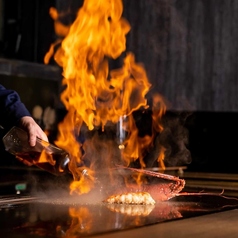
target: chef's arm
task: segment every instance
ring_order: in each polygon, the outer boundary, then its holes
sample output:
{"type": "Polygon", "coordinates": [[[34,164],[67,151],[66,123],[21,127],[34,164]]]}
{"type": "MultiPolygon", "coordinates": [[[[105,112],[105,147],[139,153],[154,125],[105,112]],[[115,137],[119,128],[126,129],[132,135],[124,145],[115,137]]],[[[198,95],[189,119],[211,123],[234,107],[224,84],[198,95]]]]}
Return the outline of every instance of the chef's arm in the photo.
{"type": "Polygon", "coordinates": [[[36,137],[38,137],[46,141],[48,141],[48,139],[46,135],[40,127],[35,121],[32,117],[30,113],[22,102],[17,92],[16,91],[7,89],[0,84],[0,124],[5,130],[9,130],[10,128],[14,126],[18,126],[27,131],[29,138],[29,145],[34,146],[36,142],[36,137]]]}
{"type": "Polygon", "coordinates": [[[8,130],[13,126],[17,124],[20,119],[21,118],[25,116],[31,116],[29,112],[25,106],[21,101],[19,96],[18,93],[12,90],[7,89],[1,85],[0,86],[0,109],[1,113],[0,118],[0,122],[1,126],[8,130]]]}

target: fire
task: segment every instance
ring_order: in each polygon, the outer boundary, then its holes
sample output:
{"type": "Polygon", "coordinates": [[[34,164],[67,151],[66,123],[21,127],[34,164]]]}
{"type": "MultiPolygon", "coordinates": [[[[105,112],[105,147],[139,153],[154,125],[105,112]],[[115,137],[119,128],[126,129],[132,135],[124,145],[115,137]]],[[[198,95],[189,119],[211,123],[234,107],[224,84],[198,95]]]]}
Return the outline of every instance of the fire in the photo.
{"type": "MultiPolygon", "coordinates": [[[[51,7],[49,11],[49,13],[51,17],[54,21],[54,26],[55,32],[58,37],[64,37],[68,34],[69,30],[69,27],[62,24],[58,19],[59,19],[59,15],[56,8],[52,7],[51,7]]],[[[44,59],[44,63],[47,64],[48,64],[51,57],[54,53],[54,49],[59,43],[60,45],[61,40],[60,39],[51,45],[49,50],[45,56],[44,59]]]]}
{"type": "MultiPolygon", "coordinates": [[[[71,192],[86,193],[94,186],[94,173],[98,168],[99,154],[94,154],[89,166],[85,164],[85,149],[88,143],[80,139],[83,135],[86,127],[88,131],[100,130],[103,134],[106,128],[115,125],[115,129],[119,124],[120,136],[117,148],[120,152],[121,158],[120,162],[128,166],[133,162],[139,160],[141,167],[144,168],[145,164],[143,160],[144,156],[153,145],[155,133],[162,131],[163,129],[160,123],[161,118],[164,113],[166,108],[162,98],[157,95],[154,99],[152,111],[153,112],[152,121],[153,126],[151,135],[140,137],[133,115],[135,111],[149,109],[146,96],[151,86],[144,67],[136,62],[133,54],[129,52],[124,59],[121,69],[110,69],[109,64],[110,60],[116,60],[126,49],[126,36],[130,29],[130,25],[122,16],[123,6],[121,0],[85,0],[83,5],[79,10],[76,19],[68,30],[58,25],[58,33],[61,29],[63,34],[67,34],[61,43],[61,46],[54,55],[54,59],[63,68],[63,78],[62,82],[65,88],[61,95],[61,99],[67,110],[67,114],[62,123],[59,124],[59,136],[55,142],[57,146],[64,149],[69,152],[71,161],[70,162],[69,168],[73,175],[74,180],[71,186],[71,192]],[[82,173],[86,168],[87,174],[86,178],[82,173]]],[[[107,158],[103,158],[109,168],[113,166],[113,152],[109,150],[110,141],[107,145],[107,158]]],[[[53,49],[54,43],[45,57],[45,63],[48,63],[53,49]]],[[[57,18],[57,12],[51,8],[51,16],[56,22],[57,18]]],[[[164,149],[160,154],[158,160],[163,168],[163,159],[164,149]]]]}
{"type": "Polygon", "coordinates": [[[48,153],[43,149],[41,153],[38,161],[36,162],[39,163],[50,163],[51,165],[55,165],[56,161],[54,160],[52,155],[48,153]]]}

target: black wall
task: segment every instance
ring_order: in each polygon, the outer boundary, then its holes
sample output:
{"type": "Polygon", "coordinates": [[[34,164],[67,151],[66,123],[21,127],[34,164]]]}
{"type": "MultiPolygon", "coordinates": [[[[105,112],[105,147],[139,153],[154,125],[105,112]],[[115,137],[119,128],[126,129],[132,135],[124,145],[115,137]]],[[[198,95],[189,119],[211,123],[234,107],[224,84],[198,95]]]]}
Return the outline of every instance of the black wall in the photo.
{"type": "Polygon", "coordinates": [[[14,59],[27,61],[34,62],[43,63],[44,55],[48,50],[50,45],[54,40],[55,35],[54,33],[53,22],[49,14],[49,8],[55,5],[55,0],[2,0],[2,14],[1,18],[3,23],[1,48],[0,49],[0,56],[4,58],[14,59]]]}
{"type": "Polygon", "coordinates": [[[146,68],[150,79],[153,84],[153,91],[158,91],[168,99],[172,104],[173,108],[181,110],[187,109],[195,111],[220,111],[225,112],[238,110],[238,82],[237,78],[238,72],[237,62],[238,48],[238,1],[233,0],[139,0],[124,0],[124,14],[131,24],[132,28],[128,36],[128,49],[135,53],[138,61],[143,62],[146,68]]]}

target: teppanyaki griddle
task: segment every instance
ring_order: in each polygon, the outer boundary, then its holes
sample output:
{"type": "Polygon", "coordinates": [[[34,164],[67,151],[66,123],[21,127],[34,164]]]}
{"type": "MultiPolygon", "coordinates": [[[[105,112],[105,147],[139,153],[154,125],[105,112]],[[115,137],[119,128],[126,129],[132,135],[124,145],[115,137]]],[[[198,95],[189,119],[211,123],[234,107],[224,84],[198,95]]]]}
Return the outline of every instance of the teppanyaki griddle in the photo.
{"type": "Polygon", "coordinates": [[[66,197],[21,197],[12,197],[1,199],[0,208],[0,227],[1,237],[17,238],[62,237],[83,237],[107,234],[123,231],[129,231],[132,229],[157,224],[196,217],[203,215],[218,213],[224,211],[233,210],[238,207],[238,200],[235,198],[227,197],[217,194],[200,194],[202,195],[179,196],[165,202],[157,202],[155,206],[147,205],[129,205],[97,203],[82,201],[76,196],[70,198],[66,197]]]}

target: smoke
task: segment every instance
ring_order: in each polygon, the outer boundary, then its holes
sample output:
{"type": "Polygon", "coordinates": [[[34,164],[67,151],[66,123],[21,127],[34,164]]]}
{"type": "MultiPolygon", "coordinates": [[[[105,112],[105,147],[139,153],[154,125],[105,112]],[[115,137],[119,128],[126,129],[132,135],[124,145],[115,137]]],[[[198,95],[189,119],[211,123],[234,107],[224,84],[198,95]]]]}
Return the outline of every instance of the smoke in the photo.
{"type": "Polygon", "coordinates": [[[146,163],[148,167],[157,167],[158,165],[157,160],[162,148],[166,149],[165,150],[165,154],[164,161],[166,167],[173,166],[178,166],[185,165],[191,163],[191,154],[188,148],[189,140],[189,132],[185,125],[186,121],[190,114],[189,112],[185,112],[167,111],[162,119],[162,123],[163,129],[160,133],[156,135],[154,142],[154,146],[145,158],[146,163]]]}

